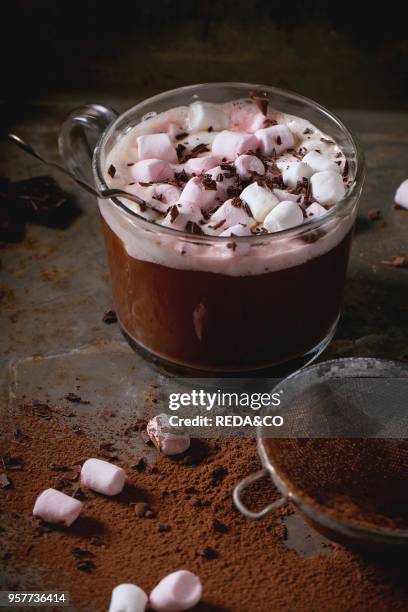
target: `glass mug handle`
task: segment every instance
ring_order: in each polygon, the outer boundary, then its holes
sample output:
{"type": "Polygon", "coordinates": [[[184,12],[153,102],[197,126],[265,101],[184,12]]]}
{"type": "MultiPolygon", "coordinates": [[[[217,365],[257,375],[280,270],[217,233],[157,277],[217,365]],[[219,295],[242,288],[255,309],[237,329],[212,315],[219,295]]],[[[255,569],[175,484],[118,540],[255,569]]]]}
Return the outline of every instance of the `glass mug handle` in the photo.
{"type": "Polygon", "coordinates": [[[238,510],[246,517],[254,520],[258,520],[263,518],[273,511],[276,510],[287,503],[287,498],[282,497],[267,506],[258,512],[253,512],[246,507],[241,498],[241,494],[245,488],[254,482],[263,478],[268,474],[266,468],[253,473],[241,480],[238,485],[234,488],[233,495],[233,501],[238,510]]]}
{"type": "Polygon", "coordinates": [[[61,126],[59,136],[58,143],[60,154],[69,170],[75,177],[92,185],[94,184],[92,169],[92,158],[95,147],[101,136],[108,126],[118,117],[118,113],[114,109],[97,104],[88,104],[75,109],[70,113],[61,126]]]}

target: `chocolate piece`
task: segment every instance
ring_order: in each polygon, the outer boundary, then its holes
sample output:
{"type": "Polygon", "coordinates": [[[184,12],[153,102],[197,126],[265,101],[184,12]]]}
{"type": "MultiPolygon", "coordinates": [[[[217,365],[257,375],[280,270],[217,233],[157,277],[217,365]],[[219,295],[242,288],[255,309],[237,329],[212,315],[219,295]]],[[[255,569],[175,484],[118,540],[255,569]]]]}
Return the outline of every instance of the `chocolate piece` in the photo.
{"type": "Polygon", "coordinates": [[[251,92],[250,95],[251,100],[254,102],[258,109],[262,114],[266,116],[267,115],[268,101],[268,100],[265,93],[259,92],[251,92]]]}
{"type": "Polygon", "coordinates": [[[114,165],[111,164],[109,167],[107,173],[108,171],[109,177],[110,175],[113,179],[114,178],[116,173],[116,169],[114,165]]]}
{"type": "Polygon", "coordinates": [[[115,311],[113,310],[107,310],[104,314],[102,318],[102,321],[107,324],[109,325],[117,322],[117,316],[115,311]]]}
{"type": "Polygon", "coordinates": [[[181,140],[187,137],[188,135],[188,133],[186,132],[182,132],[178,134],[175,137],[176,140],[181,140]]]}

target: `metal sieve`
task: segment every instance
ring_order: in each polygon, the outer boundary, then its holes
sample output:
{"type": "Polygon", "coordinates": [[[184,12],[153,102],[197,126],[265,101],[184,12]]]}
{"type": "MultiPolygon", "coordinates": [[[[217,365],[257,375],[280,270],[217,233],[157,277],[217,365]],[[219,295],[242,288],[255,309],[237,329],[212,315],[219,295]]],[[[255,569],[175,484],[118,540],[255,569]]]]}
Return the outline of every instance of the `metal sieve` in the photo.
{"type": "MultiPolygon", "coordinates": [[[[285,420],[285,425],[278,432],[259,427],[257,434],[258,451],[264,468],[244,478],[235,488],[233,494],[234,503],[241,513],[250,519],[260,519],[291,501],[313,527],[331,539],[348,544],[381,545],[395,545],[400,546],[408,544],[408,529],[367,525],[337,516],[335,507],[326,510],[321,503],[317,504],[291,480],[287,473],[270,458],[267,448],[271,437],[282,439],[335,439],[339,453],[344,439],[375,439],[393,449],[389,464],[391,473],[394,465],[408,470],[407,456],[408,432],[408,364],[368,358],[350,358],[329,361],[310,366],[291,375],[274,388],[272,392],[280,392],[282,400],[279,409],[285,420]],[[247,508],[242,499],[242,494],[248,486],[268,474],[282,497],[256,512],[247,508]]],[[[285,464],[285,456],[280,463],[285,464]]],[[[333,466],[336,459],[333,455],[333,466]]]]}

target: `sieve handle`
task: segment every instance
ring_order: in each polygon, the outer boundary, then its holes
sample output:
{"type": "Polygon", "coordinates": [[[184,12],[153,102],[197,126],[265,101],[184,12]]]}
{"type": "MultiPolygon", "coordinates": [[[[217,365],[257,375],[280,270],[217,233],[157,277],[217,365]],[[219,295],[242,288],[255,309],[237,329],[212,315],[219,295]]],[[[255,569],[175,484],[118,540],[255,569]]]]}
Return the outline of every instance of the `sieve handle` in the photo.
{"type": "Polygon", "coordinates": [[[248,509],[244,504],[241,498],[242,492],[252,483],[264,477],[268,474],[267,470],[265,468],[253,473],[241,480],[234,489],[233,494],[233,501],[238,510],[246,517],[254,520],[258,520],[263,518],[271,512],[276,510],[284,505],[287,501],[285,497],[282,497],[267,506],[258,512],[254,512],[248,509]]]}

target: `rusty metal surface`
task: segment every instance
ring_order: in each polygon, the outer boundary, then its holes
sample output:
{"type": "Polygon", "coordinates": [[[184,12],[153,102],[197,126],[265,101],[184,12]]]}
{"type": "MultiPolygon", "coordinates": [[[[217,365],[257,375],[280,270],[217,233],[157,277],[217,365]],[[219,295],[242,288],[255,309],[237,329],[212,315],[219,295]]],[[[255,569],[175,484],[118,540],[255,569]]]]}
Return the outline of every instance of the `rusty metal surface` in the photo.
{"type": "MultiPolygon", "coordinates": [[[[152,367],[132,352],[123,339],[117,326],[102,323],[103,312],[111,307],[111,296],[98,210],[95,202],[67,180],[55,174],[56,179],[75,199],[82,212],[70,226],[63,230],[29,225],[24,242],[2,246],[1,295],[1,430],[6,433],[13,406],[26,397],[59,401],[65,392],[73,390],[76,379],[81,379],[81,395],[92,401],[97,413],[120,408],[121,418],[110,423],[110,429],[123,429],[123,424],[134,412],[148,380],[157,376],[152,367]]],[[[406,154],[408,150],[408,115],[345,111],[340,114],[349,127],[359,136],[366,155],[368,174],[355,235],[344,302],[344,312],[337,334],[322,358],[353,355],[408,359],[407,298],[408,270],[384,265],[382,261],[407,251],[408,212],[394,209],[392,205],[395,188],[407,177],[406,154]],[[376,221],[368,221],[368,210],[379,208],[383,217],[376,221]]],[[[35,106],[13,128],[48,157],[57,159],[57,129],[65,114],[82,101],[71,100],[60,104],[35,106]]],[[[42,166],[10,145],[2,143],[0,153],[3,161],[0,174],[16,180],[48,173],[42,166]]],[[[107,419],[96,419],[82,406],[81,426],[92,428],[94,434],[103,438],[107,419]]],[[[291,546],[303,549],[308,529],[300,522],[289,541],[291,546]]],[[[100,101],[122,111],[135,101],[105,99],[100,101]]],[[[321,544],[314,538],[313,550],[321,544]]],[[[139,449],[131,447],[128,451],[134,453],[139,449]]]]}

